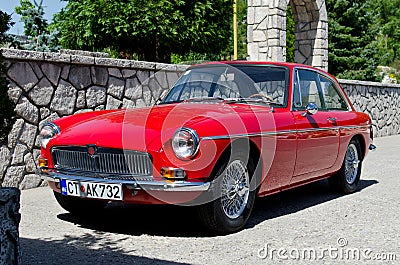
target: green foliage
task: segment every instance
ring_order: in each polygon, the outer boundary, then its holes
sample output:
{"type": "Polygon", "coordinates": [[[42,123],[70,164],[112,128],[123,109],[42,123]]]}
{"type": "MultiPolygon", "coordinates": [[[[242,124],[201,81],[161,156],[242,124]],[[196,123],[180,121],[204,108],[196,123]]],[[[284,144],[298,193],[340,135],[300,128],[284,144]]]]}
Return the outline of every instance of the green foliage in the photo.
{"type": "MultiPolygon", "coordinates": [[[[8,134],[11,129],[15,119],[15,115],[14,111],[15,105],[8,97],[8,85],[7,80],[5,76],[7,69],[4,63],[4,58],[0,52],[0,144],[4,144],[6,142],[8,134]]],[[[0,10],[0,45],[4,43],[4,42],[8,40],[5,33],[10,27],[13,23],[11,21],[11,16],[5,13],[0,10]]]]}
{"type": "Polygon", "coordinates": [[[294,52],[295,32],[295,24],[292,10],[291,5],[288,5],[286,12],[286,61],[289,62],[295,62],[294,57],[294,52]]]}
{"type": "Polygon", "coordinates": [[[376,67],[378,63],[376,59],[376,44],[373,40],[377,33],[372,29],[372,25],[374,18],[368,9],[370,2],[363,0],[328,0],[327,4],[329,23],[329,71],[333,74],[340,78],[377,81],[380,79],[376,74],[376,67]]]}
{"type": "Polygon", "coordinates": [[[190,51],[198,53],[220,53],[225,47],[230,34],[230,23],[232,19],[232,6],[230,0],[214,0],[188,1],[178,0],[174,1],[160,0],[155,1],[135,0],[116,1],[100,0],[70,0],[64,9],[54,16],[54,21],[50,28],[59,30],[59,39],[62,47],[72,49],[79,49],[95,51],[100,51],[108,48],[117,51],[122,57],[131,58],[136,56],[141,60],[170,62],[172,53],[179,55],[185,55],[190,51]]]}
{"type": "Polygon", "coordinates": [[[20,0],[20,5],[15,8],[17,14],[21,15],[21,20],[24,24],[24,33],[28,38],[28,44],[19,44],[24,48],[29,50],[46,51],[53,51],[58,49],[57,43],[56,32],[50,33],[49,28],[48,22],[44,17],[44,11],[42,3],[44,1],[42,0],[38,3],[34,0],[33,0],[33,4],[30,0],[20,0]]]}
{"type": "Polygon", "coordinates": [[[372,0],[371,11],[377,14],[376,22],[374,25],[375,31],[379,32],[378,33],[377,38],[377,45],[379,52],[380,63],[384,65],[394,66],[396,65],[396,61],[400,61],[400,0],[372,0]]]}

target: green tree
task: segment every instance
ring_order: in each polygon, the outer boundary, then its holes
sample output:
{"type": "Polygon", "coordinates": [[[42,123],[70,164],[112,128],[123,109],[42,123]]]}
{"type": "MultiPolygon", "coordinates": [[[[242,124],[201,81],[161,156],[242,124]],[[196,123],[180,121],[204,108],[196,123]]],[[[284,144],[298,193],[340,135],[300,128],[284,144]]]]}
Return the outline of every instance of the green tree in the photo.
{"type": "Polygon", "coordinates": [[[294,57],[294,53],[295,33],[295,24],[293,16],[293,12],[290,4],[289,4],[286,11],[286,61],[289,62],[295,62],[294,57]]]}
{"type": "Polygon", "coordinates": [[[52,28],[58,30],[62,47],[73,49],[80,49],[97,51],[109,48],[118,52],[124,57],[151,61],[170,62],[172,53],[179,55],[183,55],[189,52],[204,53],[208,52],[218,54],[226,46],[226,42],[229,38],[232,13],[232,4],[230,0],[192,0],[188,1],[180,0],[173,1],[161,0],[152,1],[142,0],[111,1],[105,0],[70,0],[64,9],[55,15],[52,28]]]}
{"type": "Polygon", "coordinates": [[[376,47],[374,42],[376,33],[373,29],[374,17],[368,8],[370,4],[370,0],[327,0],[327,4],[329,24],[329,71],[333,74],[340,78],[342,78],[377,81],[376,68],[378,62],[376,52],[376,47]]]}
{"type": "MultiPolygon", "coordinates": [[[[0,52],[0,144],[4,144],[7,139],[8,134],[11,129],[15,119],[15,115],[14,111],[15,105],[8,97],[8,85],[6,77],[6,73],[7,69],[4,63],[4,57],[0,52]]],[[[5,32],[10,28],[12,24],[10,15],[0,10],[0,45],[9,40],[5,34],[5,32]]]]}
{"type": "Polygon", "coordinates": [[[371,6],[371,11],[377,13],[376,19],[375,28],[378,33],[377,40],[379,51],[380,64],[385,65],[394,66],[395,61],[400,61],[400,0],[373,0],[371,6]]]}
{"type": "Polygon", "coordinates": [[[49,25],[47,21],[44,17],[44,9],[42,4],[43,0],[38,3],[36,0],[33,0],[33,4],[30,0],[20,0],[20,5],[15,8],[17,14],[21,15],[21,20],[24,24],[24,33],[28,38],[29,42],[22,47],[30,50],[47,51],[52,51],[58,49],[56,39],[54,35],[50,33],[49,29],[49,25]]]}

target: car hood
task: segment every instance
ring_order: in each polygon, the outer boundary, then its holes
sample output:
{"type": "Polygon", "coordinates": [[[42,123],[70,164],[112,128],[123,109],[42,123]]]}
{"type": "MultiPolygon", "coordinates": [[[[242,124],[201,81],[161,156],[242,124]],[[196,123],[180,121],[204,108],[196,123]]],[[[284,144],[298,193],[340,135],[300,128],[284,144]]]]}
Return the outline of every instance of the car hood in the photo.
{"type": "MultiPolygon", "coordinates": [[[[237,121],[247,120],[239,116],[248,115],[254,115],[254,108],[244,104],[204,103],[181,103],[179,104],[157,105],[157,106],[145,108],[107,112],[96,115],[92,112],[87,119],[84,115],[80,120],[73,115],[58,122],[54,121],[61,127],[61,133],[50,142],[50,146],[61,145],[74,145],[83,146],[89,144],[95,144],[99,146],[114,148],[121,148],[135,150],[145,150],[153,144],[158,148],[171,139],[174,133],[178,128],[185,127],[189,127],[195,129],[201,138],[213,135],[242,133],[246,126],[237,121]]],[[[264,110],[269,109],[264,107],[264,110]]]]}

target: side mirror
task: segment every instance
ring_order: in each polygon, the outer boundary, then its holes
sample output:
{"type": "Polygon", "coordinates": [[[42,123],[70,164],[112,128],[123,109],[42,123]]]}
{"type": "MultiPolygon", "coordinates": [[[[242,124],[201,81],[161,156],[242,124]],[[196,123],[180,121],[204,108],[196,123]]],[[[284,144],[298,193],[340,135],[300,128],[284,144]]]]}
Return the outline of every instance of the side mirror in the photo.
{"type": "Polygon", "coordinates": [[[316,104],[311,102],[307,104],[306,107],[305,111],[302,115],[302,116],[306,116],[307,114],[312,115],[316,114],[318,112],[318,108],[316,104]]]}

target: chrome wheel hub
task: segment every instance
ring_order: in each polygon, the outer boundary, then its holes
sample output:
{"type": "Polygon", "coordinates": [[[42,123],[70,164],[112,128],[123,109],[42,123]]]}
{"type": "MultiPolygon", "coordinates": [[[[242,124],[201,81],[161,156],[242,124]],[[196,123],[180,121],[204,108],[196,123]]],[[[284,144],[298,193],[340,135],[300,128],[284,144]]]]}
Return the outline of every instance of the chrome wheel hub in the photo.
{"type": "Polygon", "coordinates": [[[247,171],[246,165],[240,160],[235,160],[230,162],[224,172],[224,175],[220,177],[222,177],[222,192],[221,199],[222,207],[224,212],[229,218],[234,219],[240,216],[243,212],[247,204],[248,199],[249,195],[249,175],[247,171]]]}
{"type": "Polygon", "coordinates": [[[357,147],[353,144],[350,144],[347,149],[345,159],[345,174],[346,180],[348,184],[352,184],[356,181],[358,174],[358,169],[360,161],[358,155],[357,147]]]}

